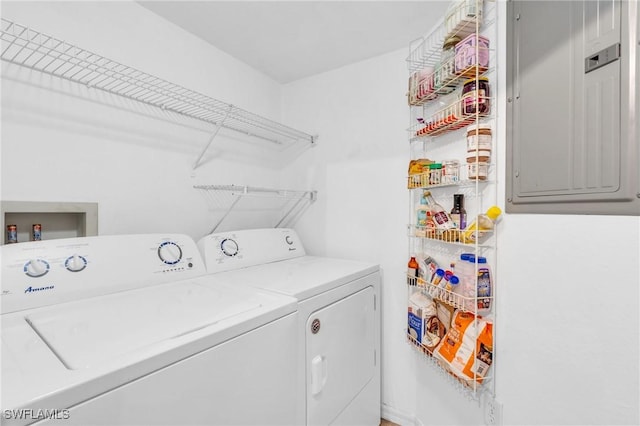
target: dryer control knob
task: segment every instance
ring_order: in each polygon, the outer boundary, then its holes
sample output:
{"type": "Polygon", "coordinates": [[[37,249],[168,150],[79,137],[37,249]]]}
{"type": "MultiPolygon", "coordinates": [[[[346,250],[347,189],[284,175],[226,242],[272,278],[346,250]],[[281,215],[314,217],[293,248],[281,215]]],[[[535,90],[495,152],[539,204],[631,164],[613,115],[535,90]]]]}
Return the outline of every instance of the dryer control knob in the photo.
{"type": "Polygon", "coordinates": [[[220,246],[223,253],[227,256],[232,257],[237,255],[239,250],[239,248],[237,242],[232,239],[228,238],[226,238],[221,242],[220,246]]]}
{"type": "Polygon", "coordinates": [[[85,258],[76,254],[66,259],[65,264],[66,269],[72,272],[77,272],[81,271],[86,268],[87,262],[85,258]]]}
{"type": "Polygon", "coordinates": [[[177,264],[182,258],[182,251],[180,247],[174,242],[170,241],[166,241],[158,247],[158,255],[160,259],[166,264],[171,265],[177,264]]]}
{"type": "Polygon", "coordinates": [[[25,274],[31,277],[39,277],[44,275],[48,273],[50,268],[49,263],[44,260],[40,259],[32,259],[24,265],[23,272],[24,270],[25,274]]]}

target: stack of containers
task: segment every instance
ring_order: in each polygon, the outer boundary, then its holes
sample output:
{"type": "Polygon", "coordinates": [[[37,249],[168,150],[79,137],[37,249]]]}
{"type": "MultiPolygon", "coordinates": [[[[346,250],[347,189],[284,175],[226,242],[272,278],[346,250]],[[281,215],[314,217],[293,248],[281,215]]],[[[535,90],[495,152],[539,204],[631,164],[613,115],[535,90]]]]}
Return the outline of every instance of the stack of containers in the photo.
{"type": "Polygon", "coordinates": [[[490,126],[486,124],[479,124],[468,127],[467,136],[467,152],[466,157],[468,178],[471,180],[486,180],[489,172],[489,164],[491,156],[492,144],[492,131],[490,126]]]}

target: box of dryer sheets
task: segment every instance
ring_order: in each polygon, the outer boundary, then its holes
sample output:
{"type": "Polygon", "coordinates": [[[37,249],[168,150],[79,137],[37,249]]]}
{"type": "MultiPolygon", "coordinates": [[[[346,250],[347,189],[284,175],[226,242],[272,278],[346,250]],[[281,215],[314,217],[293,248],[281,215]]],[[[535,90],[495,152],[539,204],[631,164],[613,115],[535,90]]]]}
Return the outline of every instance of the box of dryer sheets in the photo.
{"type": "Polygon", "coordinates": [[[408,306],[408,333],[412,341],[420,345],[431,352],[440,341],[445,333],[445,328],[438,318],[436,306],[435,302],[429,297],[420,292],[416,292],[410,296],[408,306]]]}

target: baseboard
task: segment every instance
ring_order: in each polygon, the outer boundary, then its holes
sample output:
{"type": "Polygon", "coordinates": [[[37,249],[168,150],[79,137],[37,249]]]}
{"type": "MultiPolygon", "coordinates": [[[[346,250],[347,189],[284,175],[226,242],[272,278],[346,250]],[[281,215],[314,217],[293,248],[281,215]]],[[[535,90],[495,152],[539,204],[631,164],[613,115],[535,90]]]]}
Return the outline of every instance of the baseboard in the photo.
{"type": "Polygon", "coordinates": [[[414,415],[408,414],[390,406],[385,404],[381,404],[381,416],[385,419],[402,426],[423,426],[423,423],[418,419],[414,415]]]}

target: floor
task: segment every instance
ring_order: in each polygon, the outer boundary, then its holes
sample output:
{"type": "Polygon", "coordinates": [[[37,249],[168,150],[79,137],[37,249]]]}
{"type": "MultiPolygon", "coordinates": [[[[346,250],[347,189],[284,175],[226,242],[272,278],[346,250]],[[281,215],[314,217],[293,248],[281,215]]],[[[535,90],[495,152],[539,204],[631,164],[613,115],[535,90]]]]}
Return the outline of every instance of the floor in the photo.
{"type": "Polygon", "coordinates": [[[380,426],[400,426],[395,423],[389,421],[385,419],[381,419],[381,421],[380,426]]]}

